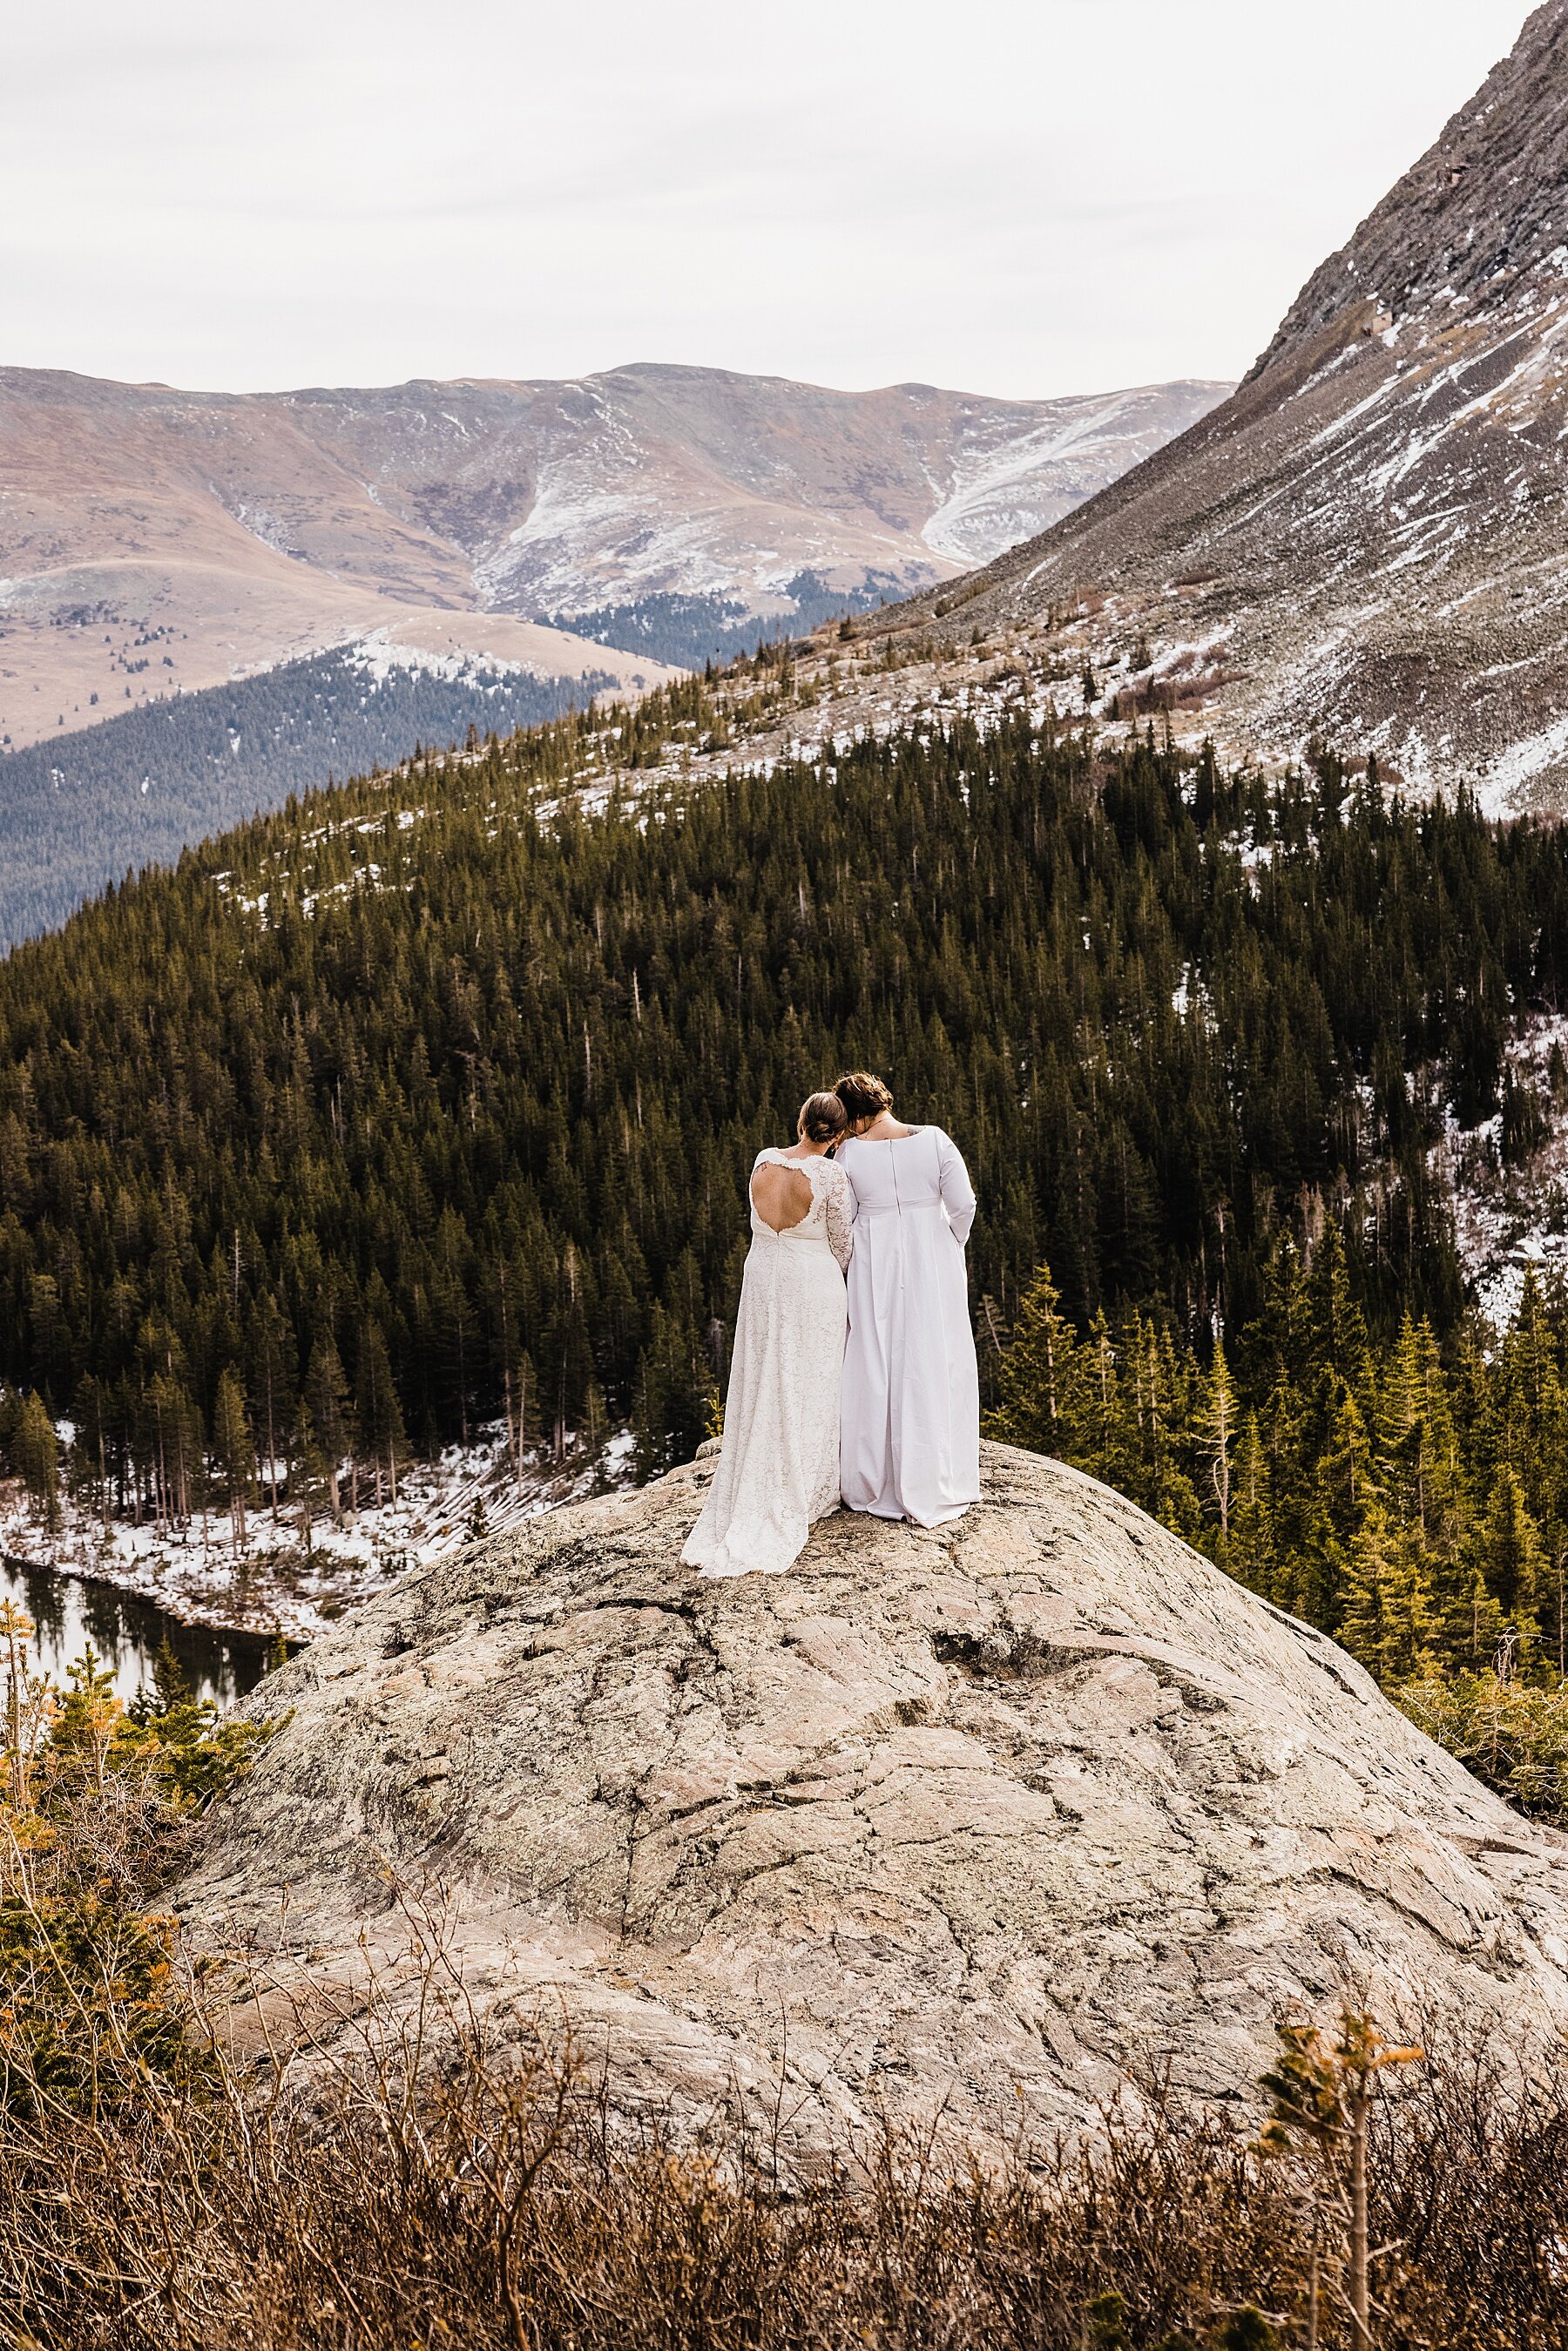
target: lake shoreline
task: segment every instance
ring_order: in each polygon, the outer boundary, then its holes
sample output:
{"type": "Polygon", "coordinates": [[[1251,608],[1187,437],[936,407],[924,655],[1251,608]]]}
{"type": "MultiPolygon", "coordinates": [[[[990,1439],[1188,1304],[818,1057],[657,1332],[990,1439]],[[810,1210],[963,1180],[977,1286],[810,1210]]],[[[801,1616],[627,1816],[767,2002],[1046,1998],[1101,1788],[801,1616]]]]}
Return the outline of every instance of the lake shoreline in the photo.
{"type": "Polygon", "coordinates": [[[41,1673],[61,1687],[89,1651],[99,1669],[109,1673],[115,1696],[126,1705],[156,1684],[161,1658],[170,1653],[193,1696],[227,1707],[244,1698],[269,1670],[279,1635],[266,1629],[199,1622],[175,1615],[155,1597],[128,1588],[110,1578],[85,1574],[6,1552],[0,1553],[0,1599],[19,1611],[32,1628],[25,1636],[28,1673],[41,1673]]]}
{"type": "Polygon", "coordinates": [[[304,1643],[415,1566],[428,1563],[480,1534],[498,1532],[632,1475],[630,1432],[616,1432],[598,1467],[572,1455],[559,1464],[539,1449],[519,1464],[502,1424],[490,1424],[466,1447],[447,1447],[436,1458],[413,1460],[399,1477],[396,1492],[380,1499],[365,1492],[356,1511],[350,1483],[340,1516],[317,1519],[308,1550],[298,1512],[260,1500],[245,1512],[242,1548],[227,1514],[210,1508],[177,1530],[99,1515],[68,1487],[59,1494],[57,1528],[49,1534],[17,1478],[0,1479],[0,1554],[40,1572],[99,1583],[139,1597],[183,1624],[251,1637],[304,1643]]]}
{"type": "Polygon", "coordinates": [[[280,1636],[294,1649],[308,1645],[319,1628],[296,1629],[280,1625],[273,1614],[261,1618],[253,1611],[248,1621],[237,1610],[222,1611],[217,1604],[208,1606],[184,1591],[171,1591],[162,1585],[156,1573],[118,1574],[107,1573],[99,1562],[85,1567],[68,1558],[52,1561],[24,1556],[8,1549],[0,1549],[0,1568],[24,1575],[72,1583],[143,1603],[172,1621],[190,1628],[270,1644],[280,1636]]]}

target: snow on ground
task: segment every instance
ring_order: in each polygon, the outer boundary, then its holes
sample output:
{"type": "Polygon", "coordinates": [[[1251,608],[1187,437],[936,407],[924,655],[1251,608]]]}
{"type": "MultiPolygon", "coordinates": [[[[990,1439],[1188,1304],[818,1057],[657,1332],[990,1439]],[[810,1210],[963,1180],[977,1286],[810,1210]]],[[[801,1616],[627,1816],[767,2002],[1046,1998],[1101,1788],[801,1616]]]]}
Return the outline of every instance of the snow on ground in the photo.
{"type": "Polygon", "coordinates": [[[1436,1155],[1439,1174],[1453,1190],[1457,1246],[1467,1275],[1475,1282],[1479,1309],[1496,1333],[1505,1331],[1518,1311],[1527,1274],[1532,1270],[1542,1282],[1556,1275],[1568,1280],[1568,1123],[1552,1108],[1550,1064],[1554,1045],[1568,1058],[1568,1014],[1531,1016],[1522,1022],[1507,1053],[1515,1079],[1534,1088],[1552,1123],[1547,1140],[1525,1168],[1507,1170],[1500,1165],[1500,1113],[1473,1130],[1462,1131],[1452,1120],[1436,1155]]]}
{"type": "Polygon", "coordinates": [[[1517,741],[1491,764],[1478,796],[1484,810],[1492,816],[1505,816],[1514,811],[1527,785],[1542,774],[1561,765],[1568,756],[1568,717],[1563,717],[1531,737],[1517,741]]]}
{"type": "Polygon", "coordinates": [[[344,649],[348,658],[372,684],[382,684],[396,672],[414,672],[481,687],[498,675],[540,678],[549,674],[537,662],[528,662],[463,649],[434,652],[396,641],[390,627],[382,627],[350,641],[344,649]]]}
{"type": "Polygon", "coordinates": [[[479,1527],[495,1533],[571,1500],[631,1482],[631,1433],[612,1436],[598,1465],[579,1453],[559,1466],[538,1455],[526,1459],[520,1473],[499,1423],[466,1447],[449,1447],[436,1462],[413,1464],[400,1480],[396,1503],[386,1498],[379,1509],[361,1479],[361,1510],[351,1513],[345,1478],[343,1520],[315,1520],[308,1556],[299,1511],[283,1499],[276,1517],[264,1493],[247,1514],[246,1546],[237,1547],[228,1514],[214,1510],[175,1530],[103,1521],[73,1497],[62,1495],[60,1528],[47,1534],[17,1480],[0,1480],[0,1555],[70,1574],[103,1580],[141,1594],[182,1620],[308,1640],[328,1622],[420,1562],[431,1561],[473,1539],[479,1527]]]}

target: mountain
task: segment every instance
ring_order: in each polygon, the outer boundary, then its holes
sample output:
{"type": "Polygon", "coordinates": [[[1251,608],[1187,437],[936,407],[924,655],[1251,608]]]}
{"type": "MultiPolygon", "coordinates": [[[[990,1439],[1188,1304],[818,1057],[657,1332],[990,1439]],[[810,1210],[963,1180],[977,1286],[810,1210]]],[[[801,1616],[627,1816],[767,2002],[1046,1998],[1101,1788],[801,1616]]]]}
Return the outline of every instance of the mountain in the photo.
{"type": "Polygon", "coordinates": [[[568,382],[418,382],[390,389],[224,396],[16,369],[0,370],[0,748],[19,748],[162,697],[369,638],[437,663],[461,656],[577,682],[586,668],[652,683],[666,664],[685,665],[949,576],[1061,516],[1209,407],[1228,387],[1190,381],[1092,398],[1004,402],[911,384],[860,394],[697,368],[641,365],[568,382]]]}
{"type": "Polygon", "coordinates": [[[377,479],[358,475],[296,423],[288,402],[193,394],[55,373],[0,369],[0,748],[15,749],[329,648],[362,644],[434,667],[466,659],[511,665],[539,679],[609,671],[629,690],[639,664],[521,616],[489,610],[461,552],[427,528],[383,506],[377,479]]]}
{"type": "Polygon", "coordinates": [[[1221,396],[1225,386],[1186,382],[1087,399],[1006,403],[908,385],[859,395],[710,370],[638,366],[570,383],[417,383],[389,390],[225,397],[0,369],[0,948],[56,922],[102,885],[303,789],[435,744],[547,719],[606,691],[633,696],[674,673],[945,578],[1068,510],[1221,396]]]}
{"type": "Polygon", "coordinates": [[[1522,1820],[1408,1723],[1334,1643],[1259,1600],[1115,1494],[1055,1462],[988,1446],[982,1503],[936,1532],[844,1514],[824,1522],[789,1574],[706,1583],[678,1562],[709,1468],[686,1467],[636,1495],[585,1503],[414,1571],[260,1686],[246,1709],[278,1725],[252,1777],[223,1805],[173,1902],[197,1947],[246,1949],[247,1993],[261,1959],[274,2027],[333,2045],[369,1954],[389,1968],[409,1935],[393,1881],[454,1892],[442,1957],[503,2042],[542,2015],[569,2020],[580,2063],[606,2069],[612,2109],[684,2133],[725,2112],[761,2131],[788,2170],[821,2164],[886,2121],[924,2136],[936,2125],[1006,2156],[1095,2123],[1130,2077],[1251,2109],[1281,2011],[1348,1990],[1388,2020],[1404,2005],[1551,2038],[1568,2016],[1568,1852],[1560,1834],[1522,1820]]]}
{"type": "Polygon", "coordinates": [[[409,648],[381,631],[369,639],[278,664],[202,692],[141,703],[101,725],[10,753],[0,767],[0,951],[57,924],[87,897],[151,863],[172,863],[186,847],[331,778],[399,765],[419,745],[463,741],[471,730],[499,735],[559,716],[603,694],[638,690],[666,673],[656,665],[585,646],[585,665],[575,677],[541,674],[514,663],[409,648]]]}
{"type": "Polygon", "coordinates": [[[901,620],[925,628],[956,602],[965,632],[1012,625],[1057,634],[1066,667],[1095,666],[1096,685],[1121,693],[1123,715],[1165,704],[1240,747],[1283,755],[1322,732],[1423,787],[1478,781],[1498,805],[1568,805],[1568,562],[1563,449],[1568,416],[1568,0],[1549,0],[1530,17],[1513,51],[1343,247],[1317,271],[1238,391],[1179,438],[1043,536],[1011,549],[948,598],[926,599],[901,620]]]}

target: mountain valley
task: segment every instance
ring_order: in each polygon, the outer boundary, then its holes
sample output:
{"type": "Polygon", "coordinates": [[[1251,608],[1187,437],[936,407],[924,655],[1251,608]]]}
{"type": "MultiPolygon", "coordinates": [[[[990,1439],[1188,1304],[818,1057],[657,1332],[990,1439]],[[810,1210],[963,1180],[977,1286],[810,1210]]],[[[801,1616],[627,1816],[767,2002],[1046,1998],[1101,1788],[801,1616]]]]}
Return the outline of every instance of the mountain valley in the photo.
{"type": "Polygon", "coordinates": [[[640,657],[650,675],[685,666],[953,574],[1062,515],[1210,407],[1228,387],[1187,382],[1089,398],[1009,402],[910,385],[857,394],[703,369],[648,365],[561,383],[416,383],[383,390],[214,396],[22,370],[0,369],[0,748],[99,723],[119,706],[204,688],[277,663],[378,635],[436,658],[456,653],[575,681],[587,661],[629,684],[628,664],[585,653],[582,636],[640,657]]]}
{"type": "MultiPolygon", "coordinates": [[[[1546,0],[1472,101],[1302,290],[1240,385],[1185,379],[1082,400],[988,399],[906,381],[860,394],[699,366],[225,395],[0,368],[0,2306],[5,2343],[342,2351],[462,2341],[480,2351],[911,2351],[1483,2350],[1568,2339],[1562,2165],[1568,2094],[1568,0],[1546,0]],[[851,1070],[902,1122],[780,1186],[833,1212],[763,1232],[747,1171],[840,1127],[815,1091],[851,1070]],[[853,1506],[857,1421],[894,1481],[853,1506]],[[953,1461],[947,1516],[904,1477],[953,1461]],[[910,1190],[941,1126],[942,1196],[910,1190]]],[[[469,250],[488,205],[608,219],[620,171],[649,268],[667,274],[684,172],[744,198],[759,77],[701,84],[718,137],[654,167],[605,104],[615,78],[571,19],[582,162],[536,198],[513,151],[431,204],[413,172],[351,193],[354,242],[396,218],[397,335],[426,315],[418,240],[469,250]]],[[[892,189],[930,325],[971,327],[936,304],[931,198],[972,177],[957,254],[981,288],[1034,230],[955,139],[892,189]]],[[[1098,272],[1146,351],[1199,280],[1098,272]]],[[[881,295],[855,140],[858,201],[830,223],[854,303],[881,295]]],[[[1104,162],[1088,192],[1126,249],[1138,184],[1104,162]]],[[[377,131],[397,24],[354,51],[377,131]]],[[[722,239],[675,247],[717,320],[722,239]]],[[[785,186],[831,188],[796,110],[785,186]]],[[[246,331],[273,330],[216,210],[246,331]]],[[[1139,57],[1143,94],[1198,152],[1165,76],[1139,57]]],[[[781,280],[758,238],[746,294],[777,307],[781,280]]],[[[1018,303],[1009,327],[1057,338],[1061,305],[1018,303]]],[[[321,244],[298,174],[266,190],[321,244]]],[[[1019,168],[1065,180],[1061,123],[1019,168]]],[[[637,137],[674,143],[640,87],[637,137]]]]}
{"type": "Polygon", "coordinates": [[[381,391],[210,396],[16,369],[0,370],[0,946],[60,920],[91,892],[300,789],[439,744],[547,718],[607,691],[632,696],[691,667],[946,578],[1067,511],[1223,396],[1223,384],[1178,383],[1091,398],[1009,403],[907,385],[860,395],[703,369],[632,367],[569,383],[415,383],[381,391]]]}

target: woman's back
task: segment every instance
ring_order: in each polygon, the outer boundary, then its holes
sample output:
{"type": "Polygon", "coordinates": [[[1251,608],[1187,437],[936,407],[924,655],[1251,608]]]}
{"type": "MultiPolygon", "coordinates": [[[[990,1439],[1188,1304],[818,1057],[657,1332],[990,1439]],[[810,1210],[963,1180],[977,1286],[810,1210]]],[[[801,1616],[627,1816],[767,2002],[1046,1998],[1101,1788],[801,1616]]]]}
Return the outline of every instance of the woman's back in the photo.
{"type": "Polygon", "coordinates": [[[954,1517],[978,1498],[978,1409],[977,1379],[963,1246],[975,1217],[975,1196],[962,1157],[945,1130],[932,1126],[881,1136],[860,1135],[839,1146],[839,1159],[855,1198],[854,1251],[850,1269],[850,1332],[843,1374],[841,1478],[844,1499],[852,1509],[935,1525],[954,1517]]]}
{"type": "Polygon", "coordinates": [[[927,1125],[890,1140],[853,1137],[839,1146],[837,1156],[854,1193],[857,1217],[883,1213],[915,1213],[945,1207],[957,1239],[965,1240],[973,1219],[976,1200],[961,1156],[943,1129],[927,1125]]]}
{"type": "Polygon", "coordinates": [[[758,1154],[748,1193],[753,1246],[786,1243],[794,1248],[816,1248],[831,1252],[842,1267],[850,1255],[850,1203],[844,1174],[828,1159],[792,1160],[784,1150],[768,1148],[758,1154]]]}
{"type": "Polygon", "coordinates": [[[820,1154],[767,1148],[757,1155],[748,1187],[752,1239],[743,1274],[719,1462],[701,1514],[683,1551],[683,1559],[712,1577],[784,1569],[800,1554],[812,1524],[839,1503],[839,1385],[847,1322],[843,1268],[852,1252],[851,1193],[843,1172],[820,1154]]]}

